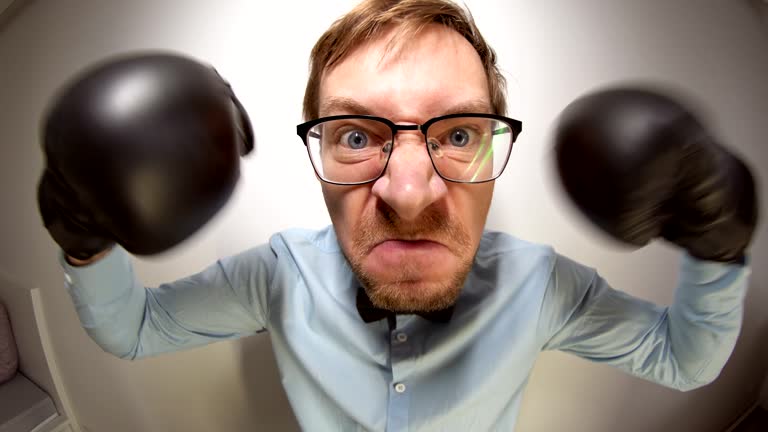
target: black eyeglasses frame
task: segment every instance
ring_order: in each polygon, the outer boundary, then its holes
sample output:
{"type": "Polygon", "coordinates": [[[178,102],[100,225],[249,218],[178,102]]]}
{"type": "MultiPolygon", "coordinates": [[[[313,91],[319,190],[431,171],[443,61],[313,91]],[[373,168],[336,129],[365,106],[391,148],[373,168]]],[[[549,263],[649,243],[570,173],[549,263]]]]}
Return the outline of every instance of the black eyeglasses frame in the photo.
{"type": "Polygon", "coordinates": [[[315,166],[308,144],[307,138],[312,128],[318,124],[332,120],[361,119],[378,121],[386,125],[391,129],[393,141],[399,131],[413,131],[417,130],[422,133],[430,160],[436,173],[444,180],[455,183],[474,184],[485,183],[496,179],[504,172],[513,148],[508,153],[501,171],[495,176],[489,179],[478,181],[458,180],[445,177],[436,166],[428,147],[429,145],[427,134],[429,128],[432,124],[446,119],[466,117],[475,118],[486,118],[505,122],[511,129],[513,136],[509,147],[513,147],[519,135],[522,131],[522,121],[495,114],[481,113],[454,113],[433,118],[422,124],[406,125],[399,125],[386,118],[368,115],[347,114],[322,117],[297,125],[296,130],[306,148],[313,169],[320,180],[329,184],[354,186],[376,182],[386,171],[394,146],[389,154],[380,174],[372,179],[359,182],[335,182],[322,177],[315,166]]]}

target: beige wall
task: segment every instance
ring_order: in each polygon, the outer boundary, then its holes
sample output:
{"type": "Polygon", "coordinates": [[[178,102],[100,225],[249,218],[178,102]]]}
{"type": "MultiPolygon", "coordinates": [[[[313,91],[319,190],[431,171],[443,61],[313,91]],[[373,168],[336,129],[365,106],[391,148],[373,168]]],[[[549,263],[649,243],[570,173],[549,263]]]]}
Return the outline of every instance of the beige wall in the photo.
{"type": "MultiPolygon", "coordinates": [[[[39,0],[31,3],[0,34],[0,205],[2,209],[0,268],[17,280],[42,288],[58,360],[81,423],[91,432],[253,430],[257,424],[270,431],[295,430],[275,369],[267,337],[257,337],[131,363],[104,355],[82,332],[64,288],[54,246],[40,225],[33,194],[42,165],[38,139],[39,118],[56,87],[83,65],[124,50],[163,48],[184,52],[213,63],[231,82],[252,116],[259,145],[255,156],[244,162],[244,177],[230,205],[201,232],[180,247],[158,258],[137,260],[137,271],[149,286],[194,272],[219,257],[265,241],[273,231],[293,226],[318,227],[329,223],[320,194],[293,126],[299,122],[308,53],[317,35],[355,1],[317,2],[280,2],[176,0],[153,1],[39,0]]],[[[615,287],[662,304],[671,300],[678,253],[659,243],[633,253],[605,238],[576,215],[554,182],[547,145],[550,124],[562,107],[579,94],[603,83],[636,78],[659,79],[695,93],[716,134],[755,165],[760,183],[766,185],[768,89],[768,33],[740,3],[715,0],[621,1],[598,0],[530,2],[525,0],[467,1],[486,36],[494,45],[510,78],[512,114],[526,125],[507,172],[499,181],[488,227],[510,232],[527,239],[552,244],[560,251],[598,269],[615,287]]],[[[519,431],[719,431],[757,398],[766,369],[767,303],[768,237],[763,223],[754,244],[754,270],[743,333],[734,355],[717,383],[694,392],[680,393],[639,381],[611,369],[558,353],[543,354],[536,366],[524,402],[519,431]]],[[[761,188],[763,215],[768,200],[761,188]]]]}

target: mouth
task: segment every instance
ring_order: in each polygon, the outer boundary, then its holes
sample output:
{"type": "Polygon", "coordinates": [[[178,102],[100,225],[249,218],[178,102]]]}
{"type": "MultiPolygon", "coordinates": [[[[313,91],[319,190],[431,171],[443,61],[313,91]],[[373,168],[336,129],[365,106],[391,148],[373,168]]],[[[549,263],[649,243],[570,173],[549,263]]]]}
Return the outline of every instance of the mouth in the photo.
{"type": "Polygon", "coordinates": [[[381,281],[397,282],[412,281],[424,282],[442,280],[455,266],[457,257],[454,251],[447,245],[431,239],[416,239],[388,238],[376,243],[362,259],[361,264],[363,269],[370,275],[381,281]]]}
{"type": "Polygon", "coordinates": [[[417,246],[432,243],[440,245],[444,245],[446,242],[438,239],[433,236],[415,235],[414,236],[405,234],[397,234],[392,236],[386,236],[377,240],[372,243],[374,247],[391,242],[400,243],[417,246]]]}
{"type": "Polygon", "coordinates": [[[430,239],[406,239],[393,238],[383,240],[375,244],[371,249],[386,254],[399,254],[428,253],[435,252],[446,249],[446,245],[441,242],[430,239]]]}

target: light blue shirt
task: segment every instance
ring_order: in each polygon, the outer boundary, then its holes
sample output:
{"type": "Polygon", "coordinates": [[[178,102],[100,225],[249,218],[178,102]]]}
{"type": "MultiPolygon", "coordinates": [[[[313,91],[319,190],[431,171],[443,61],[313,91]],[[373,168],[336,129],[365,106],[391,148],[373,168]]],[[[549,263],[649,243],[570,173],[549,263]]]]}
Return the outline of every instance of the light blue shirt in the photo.
{"type": "Polygon", "coordinates": [[[128,253],[118,247],[94,265],[76,268],[63,263],[69,290],[84,328],[103,349],[122,358],[133,359],[269,331],[286,394],[302,428],[309,431],[513,431],[522,394],[538,353],[543,350],[563,350],[591,360],[616,366],[627,373],[685,391],[715,380],[733,350],[740,328],[749,269],[741,266],[699,261],[684,255],[673,305],[663,308],[613,289],[593,270],[557,254],[551,247],[532,244],[498,232],[484,232],[473,266],[448,323],[434,323],[415,315],[399,315],[391,332],[386,319],[366,324],[359,316],[355,301],[358,285],[339,246],[332,227],[320,231],[290,230],[272,236],[270,243],[221,260],[199,274],[154,288],[146,288],[134,276],[128,253]]]}

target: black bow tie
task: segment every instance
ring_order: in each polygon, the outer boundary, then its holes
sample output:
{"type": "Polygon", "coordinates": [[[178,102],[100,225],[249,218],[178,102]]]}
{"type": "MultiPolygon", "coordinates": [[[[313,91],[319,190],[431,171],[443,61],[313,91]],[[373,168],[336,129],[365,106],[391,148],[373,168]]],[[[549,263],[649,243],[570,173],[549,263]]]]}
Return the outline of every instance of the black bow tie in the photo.
{"type": "MultiPolygon", "coordinates": [[[[379,308],[373,305],[370,299],[364,289],[360,287],[357,292],[356,305],[359,313],[364,322],[368,323],[391,317],[394,319],[395,313],[391,311],[379,308]]],[[[450,321],[453,311],[453,305],[451,307],[437,311],[418,313],[416,314],[432,322],[442,323],[446,323],[450,321]]]]}

